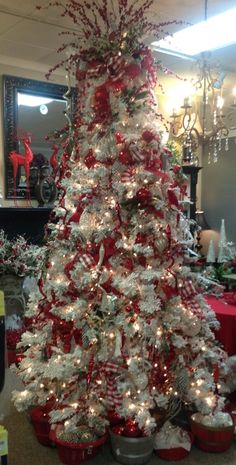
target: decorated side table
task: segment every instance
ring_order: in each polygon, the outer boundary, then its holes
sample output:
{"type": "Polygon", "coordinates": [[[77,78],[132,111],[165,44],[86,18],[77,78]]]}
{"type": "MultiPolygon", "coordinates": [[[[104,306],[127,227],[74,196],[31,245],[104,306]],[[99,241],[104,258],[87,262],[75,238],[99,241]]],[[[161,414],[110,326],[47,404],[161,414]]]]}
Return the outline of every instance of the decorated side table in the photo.
{"type": "Polygon", "coordinates": [[[227,302],[226,298],[218,298],[211,296],[207,296],[206,300],[215,312],[217,318],[221,325],[220,329],[216,332],[216,336],[219,341],[223,344],[224,348],[229,355],[236,355],[236,304],[231,304],[227,302]]]}

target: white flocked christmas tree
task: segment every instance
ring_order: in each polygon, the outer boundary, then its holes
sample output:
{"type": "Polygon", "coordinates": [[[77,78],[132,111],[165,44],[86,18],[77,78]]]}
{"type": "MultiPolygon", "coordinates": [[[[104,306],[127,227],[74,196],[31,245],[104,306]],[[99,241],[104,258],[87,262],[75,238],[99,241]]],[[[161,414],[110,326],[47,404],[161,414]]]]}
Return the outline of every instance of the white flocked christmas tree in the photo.
{"type": "Polygon", "coordinates": [[[161,37],[164,24],[155,25],[150,21],[152,1],[130,3],[126,0],[75,1],[67,0],[65,8],[58,2],[51,2],[62,14],[70,17],[78,31],[62,49],[68,50],[65,64],[66,70],[76,76],[77,107],[67,145],[64,138],[64,151],[57,180],[60,196],[54,211],[54,221],[48,224],[47,264],[39,281],[39,288],[30,298],[27,315],[34,317],[33,327],[24,333],[20,345],[26,350],[17,371],[26,386],[23,392],[14,391],[13,396],[16,407],[20,410],[50,401],[52,424],[60,423],[66,436],[78,433],[78,426],[86,426],[91,433],[90,439],[103,433],[110,420],[116,416],[125,419],[127,435],[150,435],[156,428],[157,411],[162,418],[162,423],[177,414],[183,405],[206,415],[223,410],[224,400],[216,389],[226,356],[215,342],[214,329],[217,325],[214,313],[206,303],[198,288],[195,276],[184,263],[184,251],[189,244],[189,229],[179,201],[184,180],[179,167],[171,163],[171,154],[162,145],[159,127],[160,119],[154,93],[159,67],[143,40],[147,35],[161,37]]]}

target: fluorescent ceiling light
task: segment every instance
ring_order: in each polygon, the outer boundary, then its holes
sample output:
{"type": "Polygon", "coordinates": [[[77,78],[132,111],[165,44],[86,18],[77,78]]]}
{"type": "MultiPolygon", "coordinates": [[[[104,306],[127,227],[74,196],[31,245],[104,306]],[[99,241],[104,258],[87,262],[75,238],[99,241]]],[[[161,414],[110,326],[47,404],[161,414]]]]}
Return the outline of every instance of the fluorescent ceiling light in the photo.
{"type": "Polygon", "coordinates": [[[188,27],[175,33],[171,36],[168,36],[164,39],[151,43],[155,50],[161,49],[167,53],[174,52],[180,55],[186,55],[193,56],[205,51],[213,50],[219,48],[232,44],[236,42],[236,8],[233,8],[199,23],[193,26],[188,27]]]}
{"type": "Polygon", "coordinates": [[[26,106],[33,107],[39,106],[45,104],[45,105],[53,101],[51,100],[53,99],[43,97],[25,94],[18,93],[18,106],[22,105],[26,106]]]}

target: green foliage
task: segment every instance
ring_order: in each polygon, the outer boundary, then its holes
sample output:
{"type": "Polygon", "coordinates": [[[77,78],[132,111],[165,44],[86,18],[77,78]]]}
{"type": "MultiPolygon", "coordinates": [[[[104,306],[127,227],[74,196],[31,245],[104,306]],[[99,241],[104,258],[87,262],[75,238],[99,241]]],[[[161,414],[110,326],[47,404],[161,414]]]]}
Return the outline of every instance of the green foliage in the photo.
{"type": "Polygon", "coordinates": [[[213,267],[213,278],[218,281],[221,282],[223,281],[225,275],[232,273],[232,269],[230,265],[231,264],[225,263],[221,264],[217,264],[217,265],[213,267]]]}
{"type": "Polygon", "coordinates": [[[123,92],[122,93],[121,98],[125,103],[127,107],[127,110],[131,116],[133,114],[137,111],[141,108],[142,108],[145,103],[145,99],[146,99],[148,95],[147,91],[138,92],[137,88],[133,87],[132,89],[125,88],[123,92]]]}
{"type": "Polygon", "coordinates": [[[182,153],[181,148],[175,141],[171,140],[169,140],[166,145],[171,152],[172,153],[171,164],[176,165],[176,164],[181,166],[182,164],[182,153]]]}
{"type": "Polygon", "coordinates": [[[42,269],[44,265],[46,257],[46,247],[41,247],[34,245],[28,244],[25,238],[19,235],[15,240],[9,240],[6,236],[3,230],[0,230],[0,274],[14,274],[20,276],[27,276],[25,275],[37,276],[42,269]]]}

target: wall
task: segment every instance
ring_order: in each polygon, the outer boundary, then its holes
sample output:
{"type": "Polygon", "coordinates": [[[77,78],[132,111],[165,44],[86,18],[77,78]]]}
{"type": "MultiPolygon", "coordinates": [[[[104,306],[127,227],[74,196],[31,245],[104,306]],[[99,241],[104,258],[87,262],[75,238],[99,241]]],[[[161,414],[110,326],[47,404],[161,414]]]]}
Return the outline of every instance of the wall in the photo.
{"type": "MultiPolygon", "coordinates": [[[[14,66],[8,62],[4,63],[0,63],[0,99],[1,103],[0,122],[0,191],[3,195],[3,199],[0,199],[0,205],[7,207],[14,206],[14,201],[4,199],[5,194],[4,189],[4,145],[3,122],[3,92],[2,75],[9,75],[42,81],[46,81],[45,75],[48,70],[47,66],[42,67],[42,66],[39,62],[38,66],[34,63],[22,61],[14,64],[14,66]]],[[[66,85],[66,80],[65,76],[62,70],[51,78],[50,82],[66,85]]],[[[24,206],[25,204],[24,200],[18,202],[18,206],[24,206]]],[[[36,206],[37,202],[32,203],[36,206]]]]}
{"type": "Polygon", "coordinates": [[[213,230],[220,231],[221,219],[225,219],[225,223],[227,239],[236,243],[236,214],[235,210],[236,196],[236,140],[234,136],[229,139],[229,150],[225,152],[223,142],[223,148],[219,155],[218,163],[207,164],[207,152],[203,159],[202,180],[202,209],[204,210],[207,221],[213,230]]]}

